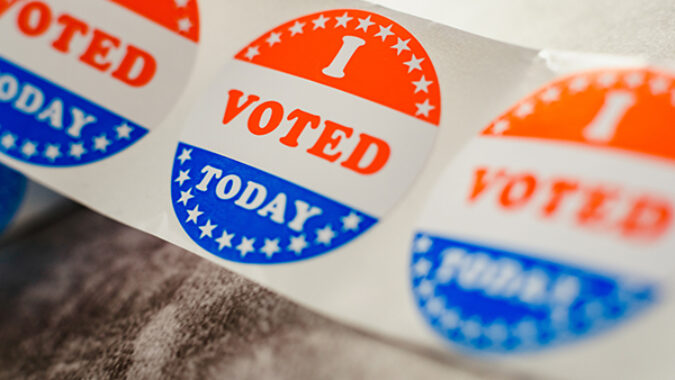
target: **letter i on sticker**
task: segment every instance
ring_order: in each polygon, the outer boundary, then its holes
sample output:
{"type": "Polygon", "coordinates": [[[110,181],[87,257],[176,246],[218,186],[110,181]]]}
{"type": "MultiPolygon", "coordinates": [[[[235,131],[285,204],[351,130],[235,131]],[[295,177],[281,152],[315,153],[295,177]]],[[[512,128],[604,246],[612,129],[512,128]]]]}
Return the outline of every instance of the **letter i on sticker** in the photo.
{"type": "Polygon", "coordinates": [[[430,58],[412,34],[392,20],[368,11],[339,9],[322,12],[295,19],[269,31],[248,45],[225,66],[216,82],[191,113],[177,149],[171,182],[173,206],[179,223],[192,240],[208,252],[227,260],[257,264],[286,263],[315,257],[346,244],[372,227],[403,195],[423,166],[439,126],[441,106],[438,80],[430,58]]]}
{"type": "Polygon", "coordinates": [[[412,249],[411,277],[415,300],[423,317],[431,328],[455,347],[473,352],[514,353],[539,350],[594,336],[641,314],[657,302],[661,282],[675,270],[675,234],[673,227],[675,172],[673,168],[675,157],[675,76],[649,68],[603,70],[576,74],[556,81],[533,93],[496,119],[452,161],[434,190],[420,220],[412,249]]]}
{"type": "Polygon", "coordinates": [[[199,36],[199,18],[196,0],[162,0],[150,1],[116,0],[0,0],[0,138],[0,152],[15,159],[38,165],[60,167],[88,164],[119,153],[138,141],[160,124],[169,109],[179,97],[188,78],[196,53],[199,36]]]}

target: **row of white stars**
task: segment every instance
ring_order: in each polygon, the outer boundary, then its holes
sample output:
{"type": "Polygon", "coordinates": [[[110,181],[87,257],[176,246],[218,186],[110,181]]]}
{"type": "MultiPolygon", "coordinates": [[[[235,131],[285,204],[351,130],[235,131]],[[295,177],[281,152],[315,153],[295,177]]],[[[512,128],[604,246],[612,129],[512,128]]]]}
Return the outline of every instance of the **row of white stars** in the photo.
{"type": "MultiPolygon", "coordinates": [[[[223,250],[225,247],[237,249],[243,257],[255,250],[254,245],[256,239],[242,236],[240,244],[235,247],[231,244],[236,234],[229,233],[223,228],[222,236],[214,240],[219,244],[219,250],[223,250]]],[[[329,223],[324,228],[316,230],[316,244],[330,245],[332,240],[338,235],[329,223]]],[[[358,231],[362,218],[355,213],[350,211],[350,214],[341,218],[343,231],[358,231]]],[[[303,235],[292,237],[289,245],[287,249],[294,252],[298,255],[309,246],[304,233],[303,235]]],[[[265,239],[264,246],[259,250],[269,258],[281,251],[279,244],[279,239],[265,239]]],[[[188,217],[184,223],[193,223],[199,226],[199,217],[203,215],[204,211],[199,210],[198,204],[192,209],[187,209],[188,217]]],[[[210,219],[205,224],[198,227],[201,231],[200,240],[206,237],[214,238],[213,232],[218,226],[212,223],[210,219]]],[[[189,188],[186,192],[181,190],[181,197],[177,202],[187,208],[189,202],[194,196],[192,193],[193,188],[189,188]]],[[[190,180],[190,169],[186,170],[179,170],[179,175],[174,180],[181,188],[185,182],[190,180]]],[[[177,159],[183,165],[187,161],[192,160],[191,156],[193,149],[184,148],[177,159]]]]}
{"type": "MultiPolygon", "coordinates": [[[[648,84],[651,95],[659,96],[670,92],[671,99],[671,103],[675,108],[675,89],[670,89],[673,83],[664,77],[655,77],[647,82],[644,73],[638,72],[633,72],[626,74],[622,77],[613,72],[609,72],[599,75],[594,82],[585,76],[580,76],[572,80],[567,87],[570,93],[574,94],[584,91],[592,85],[596,85],[602,88],[608,88],[616,84],[621,80],[631,89],[635,89],[648,84]]],[[[554,86],[547,89],[539,95],[539,100],[547,104],[558,101],[562,92],[560,88],[554,86]]],[[[534,112],[535,103],[532,101],[525,101],[518,106],[512,113],[515,117],[522,119],[530,115],[534,112]]],[[[492,126],[492,133],[497,134],[501,134],[510,128],[510,123],[506,120],[499,120],[492,126]]]]}
{"type": "MultiPolygon", "coordinates": [[[[206,223],[198,227],[201,232],[199,239],[207,237],[213,239],[219,244],[219,250],[223,250],[225,247],[237,249],[242,257],[256,250],[254,246],[256,238],[241,237],[240,244],[234,247],[232,241],[235,237],[235,233],[230,233],[225,229],[223,229],[221,236],[215,239],[213,233],[218,226],[208,219],[206,223]]],[[[322,244],[328,247],[337,234],[329,223],[324,228],[316,230],[316,236],[315,243],[318,245],[322,244]]],[[[259,251],[271,259],[273,255],[282,251],[279,238],[273,239],[264,238],[264,245],[259,251]]],[[[299,256],[309,245],[305,235],[291,237],[287,249],[299,256]]],[[[356,231],[362,219],[353,212],[342,218],[343,229],[356,231]]],[[[199,219],[204,213],[197,204],[193,209],[187,209],[188,216],[184,223],[193,223],[199,226],[199,219]]],[[[193,195],[189,192],[193,189],[189,189],[188,192],[181,192],[182,195],[178,202],[186,204],[193,195]]]]}
{"type": "MultiPolygon", "coordinates": [[[[443,297],[434,296],[434,284],[428,280],[422,280],[415,290],[419,297],[425,301],[424,310],[430,317],[437,318],[441,326],[445,330],[460,329],[464,336],[470,339],[474,339],[484,335],[495,343],[502,343],[509,335],[509,331],[513,331],[515,336],[523,340],[532,340],[536,338],[538,329],[536,321],[530,318],[525,318],[514,326],[510,326],[504,322],[499,320],[485,327],[478,317],[467,318],[463,319],[458,311],[448,307],[446,301],[443,297]]],[[[583,311],[578,315],[587,322],[596,322],[603,318],[605,307],[601,301],[592,301],[583,306],[583,311]]],[[[554,328],[565,329],[570,327],[569,310],[562,308],[551,313],[551,321],[554,328]]],[[[547,328],[545,322],[543,328],[547,328]]]]}
{"type": "Polygon", "coordinates": [[[437,297],[427,300],[424,306],[424,311],[431,317],[437,319],[444,331],[459,330],[466,339],[471,340],[484,336],[488,338],[494,344],[498,344],[502,343],[508,339],[511,332],[522,341],[534,341],[537,337],[538,329],[536,321],[530,318],[525,318],[513,327],[501,320],[498,320],[485,327],[479,317],[462,318],[460,312],[454,309],[447,309],[443,299],[437,297]]]}
{"type": "MultiPolygon", "coordinates": [[[[4,132],[0,137],[0,146],[7,151],[17,148],[27,160],[41,153],[38,151],[39,143],[25,139],[22,144],[16,135],[9,132],[4,132]]],[[[56,144],[46,143],[42,155],[49,160],[53,162],[57,159],[63,156],[60,144],[56,144]]],[[[105,134],[101,135],[92,139],[93,150],[105,153],[112,142],[105,134]]],[[[79,159],[88,152],[83,141],[76,143],[70,143],[67,155],[79,159]]],[[[133,128],[126,123],[123,123],[116,127],[117,136],[115,140],[130,140],[133,128]]]]}
{"type": "MultiPolygon", "coordinates": [[[[487,328],[482,333],[479,329],[483,324],[470,321],[461,321],[458,313],[447,308],[444,299],[435,295],[436,281],[447,284],[446,278],[455,271],[451,268],[446,268],[450,271],[444,271],[445,261],[436,272],[436,280],[431,280],[427,278],[432,267],[432,262],[421,256],[412,267],[414,278],[424,277],[415,290],[420,299],[426,300],[425,310],[430,316],[438,318],[443,328],[448,329],[461,328],[464,335],[470,338],[475,338],[483,334],[494,340],[502,341],[504,339],[496,339],[496,335],[500,338],[505,338],[506,328],[505,323],[497,323],[487,328]]],[[[596,320],[603,317],[605,307],[601,301],[597,300],[588,302],[583,309],[584,316],[590,320],[596,320]]],[[[552,310],[551,319],[555,325],[565,327],[569,324],[569,314],[567,308],[562,307],[552,310]]],[[[428,253],[434,242],[428,236],[421,236],[413,242],[413,252],[418,253],[428,253]]],[[[518,336],[527,335],[531,337],[536,331],[536,325],[533,320],[523,324],[522,321],[516,329],[518,336]],[[528,334],[523,333],[528,330],[528,334]]]]}
{"type": "MultiPolygon", "coordinates": [[[[536,340],[538,329],[536,321],[530,318],[525,318],[515,326],[511,326],[500,320],[494,322],[488,326],[484,326],[479,317],[461,318],[460,312],[448,307],[445,298],[434,296],[434,286],[432,282],[426,279],[421,281],[415,290],[419,297],[425,300],[424,312],[432,318],[437,319],[441,326],[446,332],[458,329],[469,340],[478,338],[482,335],[488,338],[495,344],[499,344],[505,341],[509,336],[509,330],[523,342],[536,340]]],[[[591,321],[601,317],[603,306],[598,302],[594,302],[587,305],[584,309],[586,315],[591,321]]],[[[569,321],[567,312],[563,312],[561,316],[552,315],[552,322],[561,328],[567,328],[569,321]]]]}
{"type": "MultiPolygon", "coordinates": [[[[409,46],[410,38],[404,40],[395,35],[391,30],[393,23],[388,26],[384,27],[378,24],[379,30],[374,37],[380,37],[383,43],[390,36],[395,36],[397,42],[390,47],[397,51],[397,57],[404,51],[411,51],[409,46]]],[[[418,58],[413,53],[411,59],[403,63],[408,67],[409,74],[417,70],[422,71],[421,64],[426,58],[418,58]]],[[[428,94],[428,88],[433,82],[426,79],[423,73],[419,80],[411,82],[415,87],[415,94],[421,91],[428,94]]],[[[429,112],[436,108],[431,105],[428,98],[424,102],[415,104],[417,108],[416,116],[422,116],[429,117],[429,112]]],[[[350,21],[354,19],[345,12],[342,16],[333,18],[336,20],[334,28],[343,28],[347,29],[350,21]]],[[[358,18],[359,25],[354,30],[362,29],[367,34],[369,27],[376,24],[369,15],[366,19],[358,18]]],[[[330,19],[321,14],[318,18],[311,21],[314,25],[313,30],[322,29],[326,29],[326,24],[330,19]]],[[[291,37],[303,33],[306,23],[297,21],[289,29],[291,37]]],[[[271,32],[266,41],[270,47],[282,42],[281,38],[282,32],[271,32]]],[[[244,56],[250,60],[261,54],[258,46],[250,46],[244,56]]]]}
{"type": "MultiPolygon", "coordinates": [[[[183,33],[189,32],[193,25],[189,17],[185,17],[178,20],[178,28],[180,32],[185,32],[183,33]]],[[[175,3],[178,8],[186,8],[190,0],[174,0],[175,3]]]]}

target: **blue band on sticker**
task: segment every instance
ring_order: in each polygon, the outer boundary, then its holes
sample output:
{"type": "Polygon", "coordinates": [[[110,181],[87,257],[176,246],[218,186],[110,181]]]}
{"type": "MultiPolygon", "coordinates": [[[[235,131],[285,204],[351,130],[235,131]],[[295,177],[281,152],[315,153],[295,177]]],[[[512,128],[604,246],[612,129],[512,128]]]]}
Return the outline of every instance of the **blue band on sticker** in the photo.
{"type": "Polygon", "coordinates": [[[26,179],[23,175],[4,166],[0,165],[0,232],[5,229],[14,216],[19,207],[24,195],[26,187],[26,179]]]}
{"type": "Polygon", "coordinates": [[[623,278],[595,272],[522,254],[425,234],[417,234],[413,246],[411,273],[414,296],[422,314],[433,330],[459,348],[472,352],[495,353],[517,353],[537,350],[576,340],[602,331],[637,314],[655,302],[657,295],[656,285],[629,281],[623,278]]]}
{"type": "Polygon", "coordinates": [[[181,142],[177,150],[172,179],[172,201],[176,215],[187,234],[204,249],[222,258],[238,262],[260,264],[276,264],[308,259],[337,248],[364,232],[377,222],[376,218],[342,204],[290,182],[235,160],[181,142]]]}
{"type": "Polygon", "coordinates": [[[0,57],[0,151],[16,159],[33,164],[56,167],[65,167],[85,164],[97,161],[115,154],[125,149],[146,135],[148,130],[49,81],[27,71],[0,57]]]}

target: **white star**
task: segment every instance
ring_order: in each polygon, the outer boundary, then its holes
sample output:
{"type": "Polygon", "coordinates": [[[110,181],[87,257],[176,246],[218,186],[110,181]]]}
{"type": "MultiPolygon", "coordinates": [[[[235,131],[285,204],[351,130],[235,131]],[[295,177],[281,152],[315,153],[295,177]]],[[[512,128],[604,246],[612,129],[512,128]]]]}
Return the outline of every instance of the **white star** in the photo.
{"type": "Polygon", "coordinates": [[[179,171],[179,175],[174,181],[174,182],[178,182],[180,187],[182,187],[185,181],[187,181],[191,179],[189,176],[190,169],[189,169],[185,171],[179,171]]]}
{"type": "Polygon", "coordinates": [[[181,8],[186,7],[189,0],[174,0],[175,3],[177,7],[181,8]]]}
{"type": "Polygon", "coordinates": [[[422,91],[426,93],[428,93],[428,87],[434,82],[426,80],[425,75],[422,75],[419,81],[414,81],[412,82],[415,87],[415,93],[422,91]]]}
{"type": "Polygon", "coordinates": [[[240,244],[235,248],[240,252],[240,256],[244,257],[249,253],[254,251],[255,250],[254,246],[253,246],[255,242],[255,238],[249,239],[245,237],[243,237],[240,244]]]}
{"type": "Polygon", "coordinates": [[[7,132],[3,135],[3,136],[0,142],[3,147],[8,150],[12,148],[16,145],[16,136],[13,135],[7,132]]]}
{"type": "Polygon", "coordinates": [[[611,72],[607,72],[600,75],[598,79],[597,78],[597,83],[603,87],[607,88],[615,84],[617,80],[617,78],[616,74],[611,72]]]}
{"type": "Polygon", "coordinates": [[[415,115],[417,116],[422,115],[426,117],[429,117],[429,112],[434,109],[435,109],[435,106],[431,105],[430,104],[428,99],[427,99],[422,103],[416,103],[417,110],[415,115]]]}
{"type": "Polygon", "coordinates": [[[206,224],[198,228],[201,230],[200,240],[206,236],[210,237],[210,238],[214,237],[212,235],[213,230],[218,226],[211,223],[210,219],[208,219],[206,224]]]}
{"type": "Polygon", "coordinates": [[[536,325],[533,321],[529,320],[525,320],[520,322],[516,328],[515,332],[520,338],[524,340],[535,338],[537,333],[537,329],[536,325]]]}
{"type": "Polygon", "coordinates": [[[643,74],[639,72],[632,72],[625,77],[625,81],[630,88],[635,88],[642,85],[644,82],[644,74],[643,74]]]}
{"type": "Polygon", "coordinates": [[[375,37],[381,37],[381,40],[384,42],[388,36],[394,35],[394,34],[391,30],[393,24],[392,24],[387,27],[386,28],[380,25],[377,26],[380,28],[379,33],[375,34],[375,37]]]}
{"type": "Polygon", "coordinates": [[[461,320],[459,313],[453,310],[447,310],[441,313],[440,322],[442,326],[446,329],[452,329],[456,328],[459,324],[461,320]]]}
{"type": "Polygon", "coordinates": [[[186,223],[188,223],[192,222],[196,224],[198,223],[198,218],[205,212],[200,211],[199,209],[199,205],[196,205],[194,209],[190,210],[187,210],[189,216],[188,217],[186,221],[186,223]]]}
{"type": "Polygon", "coordinates": [[[87,151],[84,147],[82,143],[71,143],[69,152],[69,156],[74,157],[79,160],[87,151]]]}
{"type": "Polygon", "coordinates": [[[497,344],[502,342],[508,338],[508,331],[504,323],[500,321],[496,321],[488,327],[486,328],[484,333],[492,342],[497,344]]]}
{"type": "Polygon", "coordinates": [[[425,236],[422,236],[415,240],[414,245],[414,251],[417,253],[424,253],[428,252],[431,247],[433,243],[433,242],[429,237],[425,236]]]}
{"type": "Polygon", "coordinates": [[[569,89],[570,89],[572,93],[580,92],[586,89],[589,85],[589,84],[588,80],[584,77],[578,77],[574,79],[573,79],[569,85],[569,89]]]}
{"type": "Polygon", "coordinates": [[[423,62],[425,58],[417,58],[413,53],[410,61],[404,62],[404,65],[408,66],[408,73],[410,73],[415,70],[422,70],[421,65],[420,67],[421,62],[423,62]]]}
{"type": "Polygon", "coordinates": [[[118,140],[123,139],[129,140],[130,139],[130,135],[133,130],[134,129],[130,126],[125,122],[123,123],[117,127],[116,126],[117,138],[118,140]]]}
{"type": "Polygon", "coordinates": [[[181,191],[181,197],[177,202],[177,203],[181,203],[186,207],[188,202],[193,198],[194,198],[194,195],[192,195],[192,188],[191,188],[187,190],[189,191],[181,191]]]}
{"type": "Polygon", "coordinates": [[[34,143],[30,141],[26,141],[21,148],[21,152],[25,157],[30,158],[36,154],[37,154],[37,145],[34,143]]]}
{"type": "Polygon", "coordinates": [[[558,88],[554,87],[550,87],[541,95],[541,99],[545,102],[547,103],[559,100],[560,96],[560,91],[558,88]]]}
{"type": "Polygon", "coordinates": [[[266,41],[270,47],[277,43],[281,43],[281,33],[276,32],[272,32],[268,38],[267,37],[266,41]]]}
{"type": "Polygon", "coordinates": [[[232,246],[231,240],[235,237],[235,234],[230,234],[225,230],[223,230],[221,237],[215,240],[219,245],[219,250],[221,250],[225,247],[231,248],[232,246]]]}
{"type": "Polygon", "coordinates": [[[303,29],[305,25],[305,23],[302,23],[298,21],[296,21],[294,25],[289,28],[290,33],[291,31],[291,36],[295,36],[297,34],[301,34],[303,33],[303,29]]]}
{"type": "Polygon", "coordinates": [[[652,94],[654,95],[658,95],[667,92],[669,87],[669,83],[668,82],[665,78],[661,77],[659,77],[652,79],[649,83],[650,89],[652,94]]]}
{"type": "Polygon", "coordinates": [[[279,239],[272,240],[266,239],[263,248],[259,250],[266,255],[269,260],[275,253],[276,253],[280,251],[279,245],[279,239]]]}
{"type": "Polygon", "coordinates": [[[335,236],[335,232],[332,229],[330,225],[326,225],[323,229],[317,229],[316,231],[317,237],[316,239],[317,243],[321,243],[325,245],[329,245],[332,240],[335,236]]]}
{"type": "Polygon", "coordinates": [[[180,32],[187,32],[191,29],[193,25],[189,18],[186,17],[181,19],[178,22],[178,28],[180,32]]]}
{"type": "Polygon", "coordinates": [[[350,230],[354,231],[358,230],[360,222],[362,221],[362,218],[357,215],[356,213],[352,212],[350,212],[350,214],[341,218],[343,225],[343,230],[347,231],[350,230]]]}
{"type": "Polygon", "coordinates": [[[259,49],[257,46],[252,46],[248,48],[246,54],[245,52],[245,57],[250,60],[251,60],[256,56],[260,54],[259,49]]]}
{"type": "Polygon", "coordinates": [[[501,134],[510,128],[510,124],[508,121],[504,120],[499,120],[494,124],[492,128],[492,132],[495,134],[501,134]]]}
{"type": "Polygon", "coordinates": [[[433,295],[434,289],[433,285],[432,285],[431,281],[427,280],[422,280],[417,288],[417,292],[421,297],[425,299],[433,295]]]}
{"type": "Polygon", "coordinates": [[[365,19],[358,18],[359,25],[354,29],[356,30],[363,29],[365,33],[366,32],[370,26],[374,25],[375,23],[371,21],[371,17],[370,15],[365,19]]]}
{"type": "Polygon", "coordinates": [[[313,30],[315,30],[319,28],[325,29],[326,25],[326,22],[331,19],[330,18],[326,18],[322,13],[317,19],[312,20],[312,22],[314,25],[313,30]]]}
{"type": "Polygon", "coordinates": [[[413,267],[413,271],[415,275],[415,277],[426,276],[431,268],[432,264],[427,259],[423,258],[420,258],[413,267]]]}
{"type": "Polygon", "coordinates": [[[396,44],[392,46],[392,48],[397,50],[397,55],[400,55],[401,52],[407,50],[411,50],[408,46],[410,39],[405,40],[405,41],[400,38],[397,37],[397,42],[396,44]]]}
{"type": "Polygon", "coordinates": [[[94,149],[97,150],[104,152],[106,151],[111,142],[108,140],[105,134],[101,135],[101,136],[94,138],[94,149]]]}
{"type": "Polygon", "coordinates": [[[347,12],[345,12],[343,16],[334,18],[338,21],[337,22],[334,28],[337,28],[341,26],[347,28],[347,23],[353,19],[353,17],[349,17],[347,12]]]}
{"type": "Polygon", "coordinates": [[[437,316],[441,314],[444,310],[445,306],[442,300],[438,298],[432,298],[426,303],[425,308],[429,314],[433,316],[437,316]]]}
{"type": "Polygon", "coordinates": [[[295,252],[297,256],[298,255],[308,246],[308,244],[305,239],[305,235],[301,235],[299,236],[290,238],[290,243],[288,247],[289,250],[295,252]]]}
{"type": "Polygon", "coordinates": [[[463,321],[461,328],[463,335],[469,339],[473,339],[479,337],[482,333],[482,328],[481,324],[474,320],[463,321]]]}
{"type": "Polygon", "coordinates": [[[533,104],[529,102],[524,102],[526,103],[523,103],[516,109],[514,113],[516,117],[523,118],[533,113],[534,109],[534,108],[533,104]]]}
{"type": "Polygon", "coordinates": [[[183,149],[180,155],[177,159],[181,162],[181,166],[182,165],[186,162],[185,161],[191,160],[191,154],[193,150],[194,149],[190,149],[184,148],[183,149]]]}
{"type": "Polygon", "coordinates": [[[61,146],[57,145],[48,144],[46,149],[44,153],[44,156],[53,162],[57,158],[61,156],[60,147],[61,146]]]}

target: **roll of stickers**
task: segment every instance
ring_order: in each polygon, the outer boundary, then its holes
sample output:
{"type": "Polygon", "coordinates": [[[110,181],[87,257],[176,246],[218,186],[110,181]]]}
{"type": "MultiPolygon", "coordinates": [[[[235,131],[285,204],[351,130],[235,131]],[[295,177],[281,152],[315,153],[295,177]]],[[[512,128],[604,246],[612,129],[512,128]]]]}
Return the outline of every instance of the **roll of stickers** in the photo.
{"type": "MultiPolygon", "coordinates": [[[[20,27],[40,19],[44,7],[20,0],[0,17],[0,24],[13,34],[0,42],[8,74],[3,92],[15,95],[0,105],[3,126],[16,140],[0,160],[101,213],[165,239],[250,278],[302,304],[337,319],[385,335],[449,352],[498,356],[502,362],[537,374],[591,378],[598,374],[661,374],[673,370],[668,354],[673,351],[671,261],[667,254],[674,249],[671,214],[673,175],[668,125],[673,121],[673,76],[665,69],[651,69],[640,59],[530,50],[500,43],[358,1],[267,0],[262,2],[201,0],[201,23],[194,2],[175,1],[165,4],[172,21],[122,1],[72,2],[64,9],[94,25],[104,7],[120,18],[105,25],[110,35],[125,33],[107,70],[100,70],[80,58],[97,39],[95,32],[71,32],[83,48],[67,54],[53,47],[65,27],[27,37],[20,27]],[[78,138],[54,126],[48,99],[30,115],[20,109],[36,96],[19,80],[21,71],[35,76],[28,83],[44,92],[50,82],[100,108],[74,103],[85,115],[101,109],[116,116],[108,122],[84,124],[78,138]],[[80,144],[98,158],[54,158],[21,154],[30,129],[37,136],[66,135],[68,140],[53,140],[62,155],[80,144]],[[147,84],[133,87],[115,75],[121,65],[125,78],[140,78],[152,55],[157,72],[147,84]],[[202,35],[195,75],[182,93],[197,41],[184,16],[202,35]],[[636,362],[614,363],[619,352],[641,359],[636,362]],[[45,54],[60,58],[50,64],[34,59],[45,54]],[[126,59],[130,45],[144,51],[126,59]],[[577,366],[578,361],[591,358],[594,366],[577,366]],[[134,60],[133,69],[124,70],[125,59],[134,60]],[[38,15],[23,21],[22,12],[38,15]]],[[[109,56],[95,48],[98,63],[109,56]]]]}

